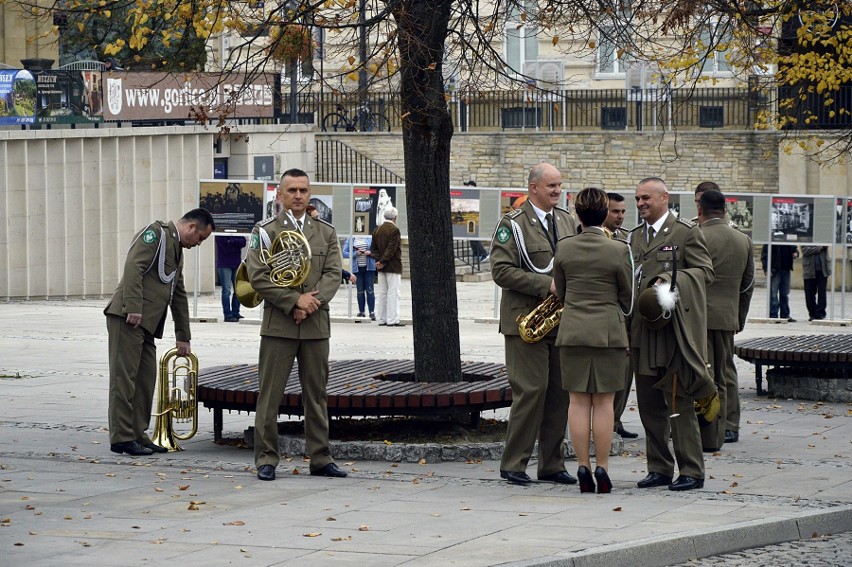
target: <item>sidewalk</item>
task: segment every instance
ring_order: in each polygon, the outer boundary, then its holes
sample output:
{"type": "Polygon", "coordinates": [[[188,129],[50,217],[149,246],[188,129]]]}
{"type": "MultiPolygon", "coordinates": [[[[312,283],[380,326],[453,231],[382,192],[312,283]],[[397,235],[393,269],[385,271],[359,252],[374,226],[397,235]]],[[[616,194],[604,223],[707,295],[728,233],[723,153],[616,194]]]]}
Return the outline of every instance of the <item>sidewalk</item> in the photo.
{"type": "MultiPolygon", "coordinates": [[[[581,495],[578,488],[539,483],[519,488],[499,479],[498,461],[408,464],[338,461],[350,473],[347,479],[313,478],[301,457],[282,460],[275,483],[256,481],[251,450],[212,444],[212,414],[201,407],[199,433],[177,454],[137,458],[110,453],[106,425],[108,383],[103,300],[13,302],[0,305],[0,541],[1,565],[139,565],[173,559],[191,564],[427,566],[438,565],[666,565],[750,547],[852,530],[852,411],[848,405],[755,397],[754,368],[738,359],[743,410],[740,441],[706,457],[707,479],[704,489],[682,493],[634,487],[645,474],[644,437],[625,443],[625,451],[609,463],[615,491],[609,495],[581,495]]],[[[219,322],[193,323],[193,346],[203,367],[232,363],[257,363],[258,324],[222,322],[218,296],[200,296],[197,317],[219,322]]],[[[349,321],[346,289],[342,288],[333,304],[332,358],[412,358],[412,327],[394,328],[349,321]]],[[[462,358],[502,363],[503,342],[493,321],[495,285],[484,283],[458,283],[462,358]]],[[[749,324],[738,339],[775,335],[849,333],[849,328],[808,324],[801,290],[790,292],[795,324],[749,324]]],[[[224,414],[225,437],[241,437],[254,415],[224,414]]],[[[627,430],[642,432],[633,397],[624,419],[627,430]]],[[[759,287],[751,311],[762,317],[765,295],[759,287]]],[[[403,315],[410,320],[410,292],[403,286],[403,315]]],[[[160,352],[173,341],[168,323],[167,338],[159,342],[160,352]]],[[[505,410],[485,413],[484,417],[505,417],[505,410]]],[[[258,309],[243,314],[257,318],[258,309]]],[[[573,474],[577,462],[567,461],[573,474]]]]}

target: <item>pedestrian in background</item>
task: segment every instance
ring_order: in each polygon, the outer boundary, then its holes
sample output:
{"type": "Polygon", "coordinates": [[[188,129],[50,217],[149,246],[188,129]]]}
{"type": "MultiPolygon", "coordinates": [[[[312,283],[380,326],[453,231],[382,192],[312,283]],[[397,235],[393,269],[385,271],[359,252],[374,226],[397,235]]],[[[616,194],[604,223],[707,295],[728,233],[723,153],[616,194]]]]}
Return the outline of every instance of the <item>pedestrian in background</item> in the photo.
{"type": "Polygon", "coordinates": [[[240,313],[240,303],[235,290],[236,276],[237,270],[242,260],[242,250],[246,245],[246,238],[242,236],[215,236],[216,250],[216,269],[221,288],[221,300],[225,322],[238,322],[242,317],[240,313]]]}
{"type": "Polygon", "coordinates": [[[802,246],[802,268],[805,298],[809,316],[809,321],[825,319],[827,314],[827,299],[826,295],[827,285],[827,279],[831,274],[831,266],[828,256],[828,248],[824,246],[820,247],[814,246],[802,246]]]}

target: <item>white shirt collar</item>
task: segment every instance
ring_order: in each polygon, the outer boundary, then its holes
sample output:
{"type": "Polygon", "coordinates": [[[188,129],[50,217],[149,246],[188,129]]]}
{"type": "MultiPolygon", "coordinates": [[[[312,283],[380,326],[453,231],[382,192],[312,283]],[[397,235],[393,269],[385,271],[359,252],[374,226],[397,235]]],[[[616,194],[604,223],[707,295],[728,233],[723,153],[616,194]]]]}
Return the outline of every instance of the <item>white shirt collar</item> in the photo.
{"type": "MultiPolygon", "coordinates": [[[[543,226],[549,229],[545,217],[547,213],[532,203],[532,201],[528,201],[542,225],[543,226]]],[[[554,211],[551,210],[550,214],[555,215],[554,211]]]]}
{"type": "Polygon", "coordinates": [[[666,221],[671,212],[667,211],[661,218],[652,225],[651,225],[654,229],[654,235],[659,234],[661,230],[663,225],[666,221]]]}

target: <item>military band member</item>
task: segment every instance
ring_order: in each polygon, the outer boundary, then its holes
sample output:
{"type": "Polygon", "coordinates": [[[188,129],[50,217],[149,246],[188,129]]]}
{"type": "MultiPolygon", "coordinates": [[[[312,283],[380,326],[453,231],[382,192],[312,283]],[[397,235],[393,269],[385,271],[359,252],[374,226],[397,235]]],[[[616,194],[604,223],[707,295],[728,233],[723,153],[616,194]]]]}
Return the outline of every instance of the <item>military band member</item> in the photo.
{"type": "Polygon", "coordinates": [[[537,438],[539,443],[537,479],[568,484],[575,483],[576,479],[566,472],[562,447],[566,430],[569,393],[563,389],[559,361],[559,349],[555,346],[556,328],[537,343],[527,343],[521,338],[517,321],[518,316],[528,314],[541,302],[556,291],[552,273],[557,238],[576,233],[574,220],[567,210],[557,207],[561,193],[562,176],[555,167],[547,163],[542,163],[531,168],[528,178],[528,199],[518,208],[502,217],[493,238],[490,254],[493,280],[502,288],[500,332],[504,335],[507,371],[513,397],[505,445],[500,467],[501,477],[512,483],[524,485],[531,482],[526,469],[537,438]]]}
{"type": "MultiPolygon", "coordinates": [[[[608,201],[608,215],[603,225],[612,233],[613,239],[627,241],[628,232],[622,227],[626,210],[626,202],[623,195],[613,192],[607,193],[608,201]]],[[[614,431],[623,438],[630,439],[638,438],[638,434],[624,429],[621,419],[626,407],[633,381],[633,366],[629,363],[625,365],[624,388],[616,392],[614,398],[614,431]]]]}
{"type": "Polygon", "coordinates": [[[259,358],[259,393],[256,408],[254,450],[258,479],[268,481],[275,480],[275,470],[279,461],[277,419],[278,411],[295,359],[299,359],[299,378],[303,397],[306,444],[310,459],[310,471],[312,475],[343,477],[347,475],[333,461],[329,447],[329,427],[326,390],[329,370],[330,302],[340,286],[342,262],[338,239],[333,226],[319,219],[313,219],[305,212],[311,197],[310,183],[306,172],[291,168],[282,175],[277,196],[283,208],[277,217],[256,225],[252,233],[247,258],[247,271],[252,286],[264,301],[259,358]],[[267,250],[281,231],[298,231],[308,240],[311,252],[311,268],[307,279],[296,288],[281,287],[270,281],[270,267],[262,259],[261,250],[267,250]]]}
{"type": "Polygon", "coordinates": [[[732,431],[738,439],[739,408],[738,379],[734,357],[734,335],[744,328],[753,292],[754,272],[753,244],[749,237],[731,226],[726,217],[726,206],[723,194],[715,190],[707,190],[701,193],[698,211],[701,230],[713,263],[715,279],[707,288],[707,321],[708,355],[719,394],[722,410],[717,420],[701,428],[702,446],[707,453],[717,450],[726,442],[734,442],[732,431]],[[728,420],[734,421],[735,425],[727,424],[728,420]]]}
{"type": "Polygon", "coordinates": [[[641,223],[631,231],[629,240],[635,266],[636,288],[639,294],[655,285],[670,286],[676,264],[678,300],[671,310],[652,319],[644,314],[641,294],[636,302],[641,315],[633,316],[631,328],[631,347],[635,371],[638,406],[646,437],[648,475],[637,483],[640,488],[668,485],[670,490],[687,490],[703,487],[705,474],[698,419],[693,407],[694,398],[710,398],[717,391],[707,368],[706,347],[706,287],[714,278],[712,263],[700,229],[688,221],[680,220],[668,210],[669,196],[665,181],[652,176],[639,182],[635,197],[641,223]],[[672,483],[676,459],[680,477],[672,483]],[[674,446],[674,457],[667,446],[670,435],[674,446]]]}
{"type": "Polygon", "coordinates": [[[183,250],[201,244],[215,229],[213,217],[207,210],[199,208],[188,212],[176,222],[155,221],[142,229],[133,240],[125,261],[123,276],[105,310],[109,341],[109,363],[110,375],[108,416],[111,447],[112,452],[134,455],[147,455],[167,452],[166,448],[154,444],[146,432],[149,425],[158,367],[155,339],[163,337],[167,308],[171,311],[175,328],[176,346],[179,356],[191,353],[188,303],[183,281],[183,250]]]}

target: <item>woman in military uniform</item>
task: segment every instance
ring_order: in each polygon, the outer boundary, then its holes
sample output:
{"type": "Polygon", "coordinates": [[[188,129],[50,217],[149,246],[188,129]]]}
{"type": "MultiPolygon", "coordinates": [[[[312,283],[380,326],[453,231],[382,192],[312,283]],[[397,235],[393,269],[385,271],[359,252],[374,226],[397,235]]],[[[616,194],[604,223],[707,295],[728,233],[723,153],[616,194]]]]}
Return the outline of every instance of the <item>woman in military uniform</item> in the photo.
{"type": "Polygon", "coordinates": [[[556,344],[559,348],[563,388],[570,392],[568,423],[570,437],[578,458],[578,477],[581,492],[594,492],[596,479],[598,493],[610,493],[612,485],[607,472],[614,420],[613,403],[615,393],[624,388],[624,377],[629,359],[629,342],[624,319],[632,312],[633,272],[631,256],[625,242],[612,239],[611,234],[602,225],[608,214],[608,201],[605,191],[590,187],[577,194],[575,209],[582,225],[581,234],[561,239],[556,250],[553,273],[558,296],[564,303],[556,344]],[[594,434],[597,467],[592,478],[590,456],[590,433],[594,434]]]}

